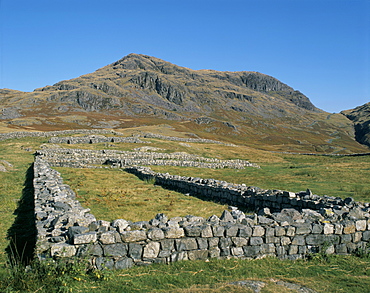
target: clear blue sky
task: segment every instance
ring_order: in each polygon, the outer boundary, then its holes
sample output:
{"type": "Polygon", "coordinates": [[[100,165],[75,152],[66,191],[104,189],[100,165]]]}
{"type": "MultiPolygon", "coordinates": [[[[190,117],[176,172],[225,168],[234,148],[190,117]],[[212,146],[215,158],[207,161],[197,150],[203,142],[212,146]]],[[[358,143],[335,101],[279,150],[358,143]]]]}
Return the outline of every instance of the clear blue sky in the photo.
{"type": "Polygon", "coordinates": [[[329,112],[337,112],[370,102],[370,0],[220,0],[134,0],[130,1],[120,0],[0,0],[0,87],[27,91],[92,72],[121,58],[130,53],[139,53],[157,57],[178,65],[194,69],[210,69],[226,71],[256,71],[273,76],[307,95],[316,106],[329,112]]]}

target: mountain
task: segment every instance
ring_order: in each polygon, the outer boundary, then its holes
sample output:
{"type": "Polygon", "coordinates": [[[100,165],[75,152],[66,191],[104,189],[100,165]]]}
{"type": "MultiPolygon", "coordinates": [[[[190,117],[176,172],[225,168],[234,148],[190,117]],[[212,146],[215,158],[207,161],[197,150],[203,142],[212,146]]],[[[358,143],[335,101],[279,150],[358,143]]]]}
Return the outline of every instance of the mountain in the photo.
{"type": "Polygon", "coordinates": [[[366,148],[354,141],[354,130],[353,123],[341,114],[329,114],[315,107],[305,95],[273,77],[261,73],[248,71],[236,72],[223,72],[211,70],[194,70],[178,66],[154,57],[136,54],[131,54],[116,62],[88,74],[28,92],[22,92],[6,89],[0,90],[0,101],[1,105],[0,120],[4,128],[38,130],[74,128],[118,128],[138,127],[144,125],[154,125],[166,124],[179,131],[188,132],[207,138],[218,138],[226,141],[258,146],[266,149],[290,151],[335,152],[362,152],[366,148]]]}
{"type": "Polygon", "coordinates": [[[370,146],[370,103],[367,103],[363,105],[350,110],[342,111],[341,113],[343,114],[355,123],[355,132],[356,140],[363,144],[370,146]]]}
{"type": "Polygon", "coordinates": [[[204,115],[211,116],[216,112],[239,112],[270,117],[285,115],[285,111],[295,111],[302,109],[319,112],[306,96],[274,78],[257,72],[220,72],[209,70],[203,70],[197,71],[177,66],[156,58],[142,55],[130,54],[122,59],[95,72],[73,79],[59,82],[54,85],[36,89],[28,99],[37,104],[45,98],[48,105],[52,106],[52,111],[57,113],[80,110],[85,111],[112,112],[117,111],[121,114],[130,116],[151,114],[157,117],[169,119],[183,119],[194,118],[204,115]],[[273,99],[274,107],[270,104],[273,99]]]}

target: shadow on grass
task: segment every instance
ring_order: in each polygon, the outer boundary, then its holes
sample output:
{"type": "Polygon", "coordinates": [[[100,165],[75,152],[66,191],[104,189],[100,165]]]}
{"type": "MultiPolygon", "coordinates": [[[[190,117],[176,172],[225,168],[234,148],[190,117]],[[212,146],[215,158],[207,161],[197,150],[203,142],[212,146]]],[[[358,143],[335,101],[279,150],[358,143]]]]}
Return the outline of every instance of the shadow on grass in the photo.
{"type": "Polygon", "coordinates": [[[32,163],[26,172],[26,176],[21,198],[18,203],[18,208],[13,212],[16,217],[14,222],[7,232],[7,238],[10,242],[6,250],[10,262],[13,264],[21,263],[27,266],[33,258],[36,241],[36,229],[34,217],[34,195],[33,180],[34,176],[33,171],[33,165],[32,163]]]}

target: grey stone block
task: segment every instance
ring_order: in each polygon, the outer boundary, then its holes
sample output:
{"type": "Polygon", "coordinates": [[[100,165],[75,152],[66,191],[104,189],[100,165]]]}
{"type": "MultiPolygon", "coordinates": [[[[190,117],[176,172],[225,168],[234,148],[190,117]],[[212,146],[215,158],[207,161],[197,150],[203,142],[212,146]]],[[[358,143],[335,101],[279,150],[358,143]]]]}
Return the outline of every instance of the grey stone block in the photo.
{"type": "Polygon", "coordinates": [[[238,247],[241,247],[247,245],[248,243],[249,238],[241,237],[232,237],[231,239],[233,244],[238,247]]]}
{"type": "Polygon", "coordinates": [[[339,244],[335,246],[335,249],[336,253],[341,254],[347,254],[348,252],[347,248],[347,244],[343,243],[344,244],[339,244]]]}
{"type": "Polygon", "coordinates": [[[340,235],[340,243],[343,244],[350,243],[352,240],[352,235],[348,234],[342,234],[344,235],[340,235]]]}
{"type": "Polygon", "coordinates": [[[128,247],[127,244],[119,243],[115,244],[103,245],[104,256],[108,257],[121,257],[126,256],[128,251],[128,247]]]}
{"type": "Polygon", "coordinates": [[[265,236],[267,237],[271,237],[275,236],[275,229],[271,227],[266,227],[265,230],[265,236]]]}
{"type": "Polygon", "coordinates": [[[170,238],[174,239],[184,237],[185,235],[184,229],[182,228],[168,227],[161,229],[164,231],[165,237],[166,238],[170,238]]]}
{"type": "Polygon", "coordinates": [[[144,247],[143,252],[143,258],[155,258],[158,256],[160,249],[160,243],[158,242],[150,242],[144,247]]]}
{"type": "Polygon", "coordinates": [[[188,256],[189,260],[206,260],[208,257],[208,250],[190,250],[192,251],[188,251],[188,256]]]}
{"type": "Polygon", "coordinates": [[[311,225],[309,224],[295,224],[296,231],[295,233],[299,235],[306,234],[312,233],[311,232],[311,225]]]}
{"type": "Polygon", "coordinates": [[[287,226],[289,227],[286,227],[286,236],[292,237],[295,236],[295,231],[296,231],[295,227],[291,226],[287,226]]]}
{"type": "Polygon", "coordinates": [[[121,233],[128,227],[130,223],[126,220],[122,219],[117,219],[112,222],[112,227],[116,228],[118,231],[119,232],[121,233]]]}
{"type": "Polygon", "coordinates": [[[166,258],[170,256],[172,252],[168,250],[161,250],[158,255],[159,258],[166,258]]]}
{"type": "Polygon", "coordinates": [[[292,240],[292,244],[295,245],[305,245],[306,243],[305,238],[302,236],[295,236],[292,240]]]}
{"type": "Polygon", "coordinates": [[[114,265],[114,260],[110,258],[104,257],[98,257],[95,262],[95,264],[98,270],[109,269],[113,269],[115,264],[114,265]]]}
{"type": "Polygon", "coordinates": [[[260,253],[265,254],[270,254],[268,255],[275,254],[276,250],[275,245],[273,244],[262,244],[260,249],[260,253]]]}
{"type": "MultiPolygon", "coordinates": [[[[320,245],[324,244],[324,242],[328,240],[327,239],[324,234],[316,234],[312,235],[308,235],[306,238],[306,243],[309,245],[317,246],[320,245]]],[[[302,244],[297,244],[300,245],[302,244]]]]}
{"type": "Polygon", "coordinates": [[[357,231],[365,231],[367,227],[367,221],[365,220],[359,220],[355,222],[356,230],[357,231]]]}
{"type": "Polygon", "coordinates": [[[143,249],[142,245],[135,243],[129,243],[128,246],[129,246],[128,255],[132,258],[136,260],[142,258],[143,249]]]}
{"type": "Polygon", "coordinates": [[[159,241],[161,245],[161,249],[163,250],[167,250],[171,251],[174,250],[175,246],[175,240],[173,239],[165,239],[160,241],[159,241]]]}
{"type": "Polygon", "coordinates": [[[280,244],[280,237],[266,237],[265,239],[265,243],[271,243],[280,244]]]}
{"type": "Polygon", "coordinates": [[[185,238],[181,239],[177,239],[175,240],[176,246],[176,250],[179,251],[183,251],[194,250],[198,249],[198,245],[196,239],[194,238],[185,238]]]}
{"type": "Polygon", "coordinates": [[[260,246],[245,246],[243,247],[244,253],[244,255],[247,257],[255,257],[259,254],[260,250],[260,246]]]}
{"type": "Polygon", "coordinates": [[[265,235],[265,228],[261,226],[256,226],[254,227],[253,228],[253,232],[252,236],[258,236],[256,237],[263,236],[265,235]]]}
{"type": "Polygon", "coordinates": [[[142,230],[135,230],[133,231],[123,231],[121,234],[121,238],[123,242],[133,242],[142,241],[147,239],[147,236],[146,231],[142,230]]]}
{"type": "Polygon", "coordinates": [[[151,228],[153,229],[149,229],[147,234],[148,238],[155,241],[160,240],[165,238],[165,236],[163,230],[158,228],[151,228]]]}
{"type": "Polygon", "coordinates": [[[114,231],[110,231],[102,233],[101,233],[99,237],[99,241],[103,244],[112,244],[117,242],[117,240],[121,240],[119,235],[118,232],[114,231]]]}
{"type": "Polygon", "coordinates": [[[186,251],[180,251],[182,252],[177,252],[173,253],[170,257],[170,261],[173,262],[177,261],[188,260],[188,255],[186,251]]]}
{"type": "Polygon", "coordinates": [[[70,245],[65,243],[52,244],[50,252],[52,257],[71,257],[75,256],[77,251],[74,245],[70,245]]]}
{"type": "Polygon", "coordinates": [[[231,255],[236,256],[240,256],[244,254],[244,251],[242,247],[232,247],[231,250],[231,255]]]}
{"type": "Polygon", "coordinates": [[[92,243],[96,241],[97,239],[97,233],[95,232],[87,232],[89,233],[81,234],[75,234],[72,239],[73,243],[73,244],[77,245],[78,244],[83,244],[92,243]]]}
{"type": "Polygon", "coordinates": [[[286,231],[285,227],[277,226],[275,228],[275,236],[282,236],[286,235],[286,231]]]}
{"type": "Polygon", "coordinates": [[[298,246],[296,245],[291,245],[289,246],[289,250],[288,254],[290,255],[294,255],[298,253],[298,246]]]}
{"type": "Polygon", "coordinates": [[[241,227],[240,226],[239,231],[237,236],[242,237],[251,237],[253,232],[252,228],[248,226],[243,226],[245,227],[241,227]]]}
{"type": "Polygon", "coordinates": [[[219,238],[217,237],[211,237],[213,238],[208,238],[208,244],[210,248],[214,247],[218,247],[219,242],[219,238]]]}
{"type": "Polygon", "coordinates": [[[220,248],[220,257],[227,257],[231,256],[231,252],[229,247],[225,247],[227,248],[220,248]]]}
{"type": "Polygon", "coordinates": [[[185,235],[189,237],[199,237],[201,235],[202,227],[198,225],[194,226],[195,225],[189,225],[185,227],[184,226],[185,235]]]}
{"type": "Polygon", "coordinates": [[[334,223],[335,234],[341,235],[343,232],[343,225],[342,225],[338,223],[334,223]]]}
{"type": "Polygon", "coordinates": [[[312,226],[312,233],[315,234],[321,234],[323,231],[323,225],[314,223],[312,226]]]}
{"type": "Polygon", "coordinates": [[[120,270],[131,268],[133,265],[134,267],[134,261],[130,258],[124,257],[126,258],[121,258],[116,261],[114,265],[114,268],[120,270]]]}
{"type": "Polygon", "coordinates": [[[364,231],[363,234],[362,240],[365,241],[369,241],[370,239],[370,231],[364,231]]]}
{"type": "Polygon", "coordinates": [[[281,258],[285,256],[287,254],[285,246],[276,246],[276,253],[279,258],[281,258]]]}
{"type": "Polygon", "coordinates": [[[256,246],[263,244],[263,240],[262,237],[250,237],[249,243],[251,244],[249,245],[256,246]]]}
{"type": "Polygon", "coordinates": [[[305,255],[307,254],[307,247],[305,246],[298,246],[298,254],[305,255]]]}
{"type": "Polygon", "coordinates": [[[201,236],[202,237],[207,237],[205,238],[212,237],[213,237],[213,233],[212,229],[210,225],[204,225],[203,227],[202,225],[201,236]]]}
{"type": "Polygon", "coordinates": [[[325,241],[330,244],[339,244],[340,242],[340,236],[338,235],[333,234],[335,235],[325,235],[325,241]]]}
{"type": "Polygon", "coordinates": [[[225,228],[222,226],[212,226],[213,234],[214,237],[224,237],[225,235],[225,228]]]}
{"type": "Polygon", "coordinates": [[[220,257],[220,249],[217,247],[213,247],[209,249],[209,257],[212,258],[220,257]]]}
{"type": "Polygon", "coordinates": [[[230,237],[237,236],[239,229],[240,228],[236,225],[232,225],[230,226],[226,226],[225,229],[225,233],[226,237],[230,237]]]}
{"type": "Polygon", "coordinates": [[[69,227],[68,230],[67,234],[69,239],[72,239],[74,235],[81,234],[83,234],[89,232],[89,228],[81,226],[71,226],[73,227],[69,227]]]}
{"type": "Polygon", "coordinates": [[[203,250],[204,249],[208,249],[208,242],[207,238],[203,238],[199,237],[197,238],[196,239],[196,240],[198,244],[199,249],[203,250]]]}
{"type": "Polygon", "coordinates": [[[285,236],[281,237],[280,238],[280,243],[282,246],[289,245],[291,243],[291,239],[288,237],[283,237],[285,236]]]}

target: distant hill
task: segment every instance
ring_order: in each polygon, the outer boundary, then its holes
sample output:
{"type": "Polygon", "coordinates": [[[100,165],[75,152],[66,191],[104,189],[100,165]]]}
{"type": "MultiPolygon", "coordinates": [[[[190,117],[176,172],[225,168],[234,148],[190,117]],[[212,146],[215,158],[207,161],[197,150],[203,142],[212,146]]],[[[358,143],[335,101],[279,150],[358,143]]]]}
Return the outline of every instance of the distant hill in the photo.
{"type": "Polygon", "coordinates": [[[192,133],[202,137],[223,139],[227,141],[246,144],[272,150],[326,152],[361,152],[367,149],[355,141],[353,123],[342,115],[327,113],[315,107],[305,95],[273,77],[261,73],[248,71],[236,72],[223,72],[211,70],[193,70],[175,65],[157,58],[144,55],[130,54],[120,60],[89,74],[37,89],[29,93],[6,89],[0,90],[0,130],[8,131],[12,129],[47,130],[74,128],[122,128],[152,125],[167,124],[179,131],[192,133]]]}
{"type": "Polygon", "coordinates": [[[355,123],[355,132],[356,140],[360,142],[369,146],[370,146],[370,103],[367,103],[363,105],[350,110],[343,111],[340,113],[342,113],[355,123]]]}

